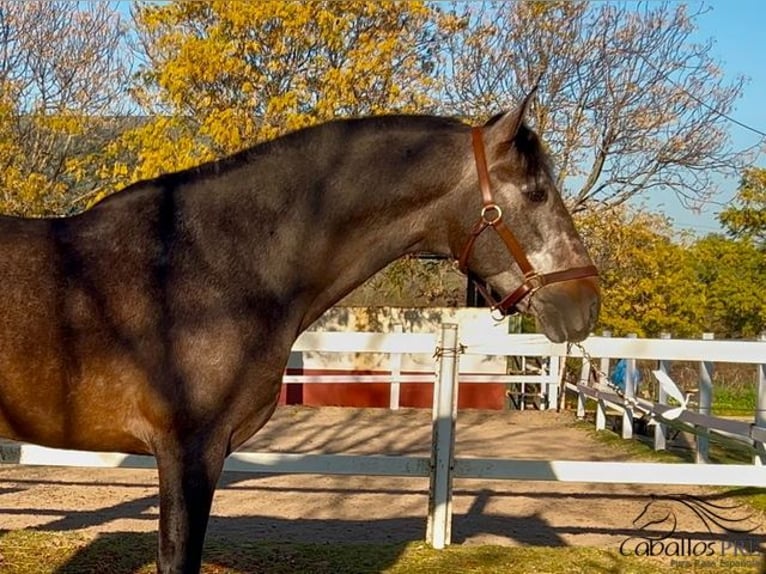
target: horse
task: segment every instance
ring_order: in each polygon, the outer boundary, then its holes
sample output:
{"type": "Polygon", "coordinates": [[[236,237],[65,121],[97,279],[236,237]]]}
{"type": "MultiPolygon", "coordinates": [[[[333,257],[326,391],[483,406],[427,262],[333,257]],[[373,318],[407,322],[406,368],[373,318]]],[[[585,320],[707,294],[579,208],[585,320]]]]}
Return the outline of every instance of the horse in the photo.
{"type": "Polygon", "coordinates": [[[597,273],[552,179],[551,164],[538,135],[524,121],[531,94],[518,106],[476,127],[454,119],[422,115],[395,115],[335,120],[279,137],[216,161],[130,185],[79,214],[47,219],[0,217],[0,437],[60,448],[154,455],[157,461],[160,505],[157,569],[162,573],[198,573],[211,504],[224,459],[265,424],[276,408],[284,371],[293,341],[323,312],[387,264],[404,255],[428,252],[458,259],[460,268],[481,278],[504,299],[492,305],[500,313],[520,311],[535,316],[541,331],[554,341],[581,341],[595,325],[600,299],[597,273]]]}

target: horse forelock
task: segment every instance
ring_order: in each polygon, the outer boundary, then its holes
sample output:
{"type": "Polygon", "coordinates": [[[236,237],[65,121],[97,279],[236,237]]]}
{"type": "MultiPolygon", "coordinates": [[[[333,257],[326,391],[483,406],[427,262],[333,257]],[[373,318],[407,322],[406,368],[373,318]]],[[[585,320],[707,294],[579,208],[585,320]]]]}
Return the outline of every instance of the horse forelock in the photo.
{"type": "MultiPolygon", "coordinates": [[[[541,174],[553,181],[553,162],[542,141],[538,134],[523,121],[513,137],[504,143],[504,151],[509,152],[514,151],[520,172],[530,178],[539,178],[541,174]]],[[[485,127],[489,127],[497,123],[506,114],[502,112],[493,116],[485,123],[485,127]]]]}

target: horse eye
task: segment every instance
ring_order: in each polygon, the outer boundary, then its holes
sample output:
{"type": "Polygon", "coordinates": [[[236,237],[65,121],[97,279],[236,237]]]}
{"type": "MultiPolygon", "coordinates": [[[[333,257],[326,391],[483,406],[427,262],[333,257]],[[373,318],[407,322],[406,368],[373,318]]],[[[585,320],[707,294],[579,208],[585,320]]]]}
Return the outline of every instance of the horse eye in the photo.
{"type": "Polygon", "coordinates": [[[545,186],[539,185],[536,185],[527,187],[523,190],[524,195],[532,202],[539,203],[545,201],[547,194],[547,190],[545,186]]]}

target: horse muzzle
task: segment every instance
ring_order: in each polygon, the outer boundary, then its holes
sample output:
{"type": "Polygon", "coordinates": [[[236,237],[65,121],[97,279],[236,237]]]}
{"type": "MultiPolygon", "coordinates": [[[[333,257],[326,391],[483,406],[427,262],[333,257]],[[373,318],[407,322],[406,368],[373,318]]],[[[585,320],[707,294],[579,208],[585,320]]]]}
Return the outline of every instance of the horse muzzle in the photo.
{"type": "Polygon", "coordinates": [[[541,331],[554,342],[581,342],[593,331],[599,315],[601,298],[598,276],[589,276],[571,280],[563,281],[548,285],[535,292],[530,299],[528,309],[535,317],[541,331]]]}

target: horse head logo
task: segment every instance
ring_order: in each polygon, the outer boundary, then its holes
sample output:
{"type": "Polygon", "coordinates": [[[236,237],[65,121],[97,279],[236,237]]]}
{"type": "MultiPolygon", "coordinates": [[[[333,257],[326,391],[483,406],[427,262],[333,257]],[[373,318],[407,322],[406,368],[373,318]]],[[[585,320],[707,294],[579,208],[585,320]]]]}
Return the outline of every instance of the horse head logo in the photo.
{"type": "Polygon", "coordinates": [[[673,507],[662,500],[659,500],[653,495],[650,501],[646,503],[642,511],[632,522],[634,527],[638,530],[646,532],[646,537],[651,538],[660,539],[668,537],[676,531],[678,520],[673,507]],[[649,530],[659,530],[657,534],[649,530]]]}
{"type": "Polygon", "coordinates": [[[707,497],[698,497],[686,494],[678,495],[653,495],[633,522],[633,526],[647,534],[646,538],[657,538],[656,530],[660,530],[659,538],[665,538],[673,534],[677,529],[680,515],[691,515],[697,522],[702,524],[709,533],[720,532],[731,534],[744,534],[751,533],[760,527],[761,523],[757,521],[756,513],[743,504],[735,502],[728,503],[716,502],[707,497]]]}

